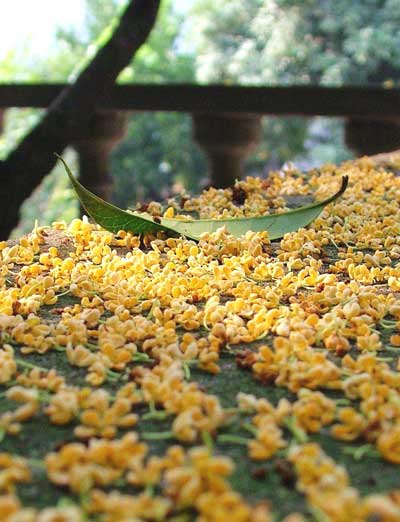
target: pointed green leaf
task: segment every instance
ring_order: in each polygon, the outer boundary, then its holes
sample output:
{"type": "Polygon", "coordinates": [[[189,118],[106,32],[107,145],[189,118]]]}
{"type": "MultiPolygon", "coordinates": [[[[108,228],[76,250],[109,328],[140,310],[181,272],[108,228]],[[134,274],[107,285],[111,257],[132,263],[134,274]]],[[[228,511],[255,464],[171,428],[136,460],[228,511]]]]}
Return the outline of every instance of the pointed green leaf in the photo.
{"type": "MultiPolygon", "coordinates": [[[[121,230],[130,231],[136,234],[154,233],[159,230],[163,230],[170,233],[176,234],[177,232],[169,227],[155,221],[152,216],[145,216],[142,214],[138,214],[125,211],[112,204],[105,201],[88,190],[75,178],[62,156],[56,155],[59,160],[63,163],[70,180],[82,205],[90,216],[97,223],[107,230],[115,233],[121,230]]],[[[165,220],[160,217],[160,221],[165,220]]]]}
{"type": "Polygon", "coordinates": [[[226,226],[227,230],[236,237],[240,237],[250,230],[255,232],[262,231],[267,231],[271,240],[283,237],[286,233],[295,231],[310,224],[322,211],[324,207],[342,195],[346,188],[348,183],[348,177],[343,175],[341,187],[338,192],[323,201],[301,207],[282,213],[273,214],[248,218],[208,219],[188,221],[184,221],[163,218],[162,223],[184,235],[199,238],[202,233],[207,232],[213,232],[222,226],[226,226]]]}
{"type": "Polygon", "coordinates": [[[125,211],[101,199],[82,186],[73,175],[63,158],[56,156],[62,161],[82,205],[91,217],[104,228],[114,233],[123,230],[132,232],[136,234],[153,233],[162,230],[170,234],[179,234],[198,241],[202,233],[215,231],[222,226],[226,226],[227,230],[234,236],[239,237],[251,230],[255,232],[262,231],[268,231],[270,240],[283,237],[287,233],[309,225],[320,214],[325,206],[338,198],[346,189],[348,182],[348,176],[342,176],[342,183],[339,191],[327,199],[283,213],[248,218],[210,219],[192,220],[188,221],[166,218],[159,218],[155,220],[150,216],[125,211]]]}

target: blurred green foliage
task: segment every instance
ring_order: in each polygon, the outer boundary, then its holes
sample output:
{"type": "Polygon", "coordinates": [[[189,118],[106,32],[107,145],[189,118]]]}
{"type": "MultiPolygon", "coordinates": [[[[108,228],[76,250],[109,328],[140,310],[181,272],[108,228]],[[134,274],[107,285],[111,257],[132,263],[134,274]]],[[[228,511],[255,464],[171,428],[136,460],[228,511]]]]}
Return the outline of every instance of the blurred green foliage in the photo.
{"type": "Polygon", "coordinates": [[[266,84],[273,85],[308,84],[344,85],[381,84],[385,79],[400,79],[400,56],[398,52],[400,41],[400,0],[394,0],[284,0],[232,0],[223,3],[212,0],[197,0],[194,10],[194,23],[198,29],[195,34],[197,46],[196,69],[200,81],[239,82],[243,84],[266,84]]]}
{"type": "Polygon", "coordinates": [[[128,135],[117,151],[112,155],[112,170],[114,178],[114,200],[120,207],[125,208],[132,206],[137,201],[164,199],[171,195],[171,191],[178,192],[186,188],[193,192],[198,191],[200,183],[206,172],[205,160],[191,138],[191,119],[190,115],[176,113],[138,113],[132,117],[128,130],[128,135]]]}
{"type": "MultiPolygon", "coordinates": [[[[258,85],[320,84],[327,85],[358,84],[381,84],[386,81],[398,82],[400,75],[400,0],[260,0],[190,0],[191,10],[184,15],[176,10],[176,4],[171,0],[163,0],[160,15],[149,40],[137,54],[132,64],[121,73],[119,82],[189,82],[258,85]]],[[[131,206],[138,200],[164,198],[172,190],[184,187],[195,193],[206,176],[206,161],[192,140],[190,115],[175,113],[136,113],[131,116],[126,139],[112,155],[112,170],[115,182],[114,201],[122,207],[131,206]]],[[[103,42],[125,4],[126,0],[85,0],[86,16],[83,30],[60,28],[57,33],[57,43],[45,58],[30,59],[27,47],[10,52],[0,63],[1,81],[52,82],[72,80],[103,42]]],[[[305,168],[329,161],[336,162],[350,158],[352,154],[343,143],[343,126],[341,120],[318,118],[313,119],[265,117],[263,123],[263,141],[247,163],[248,173],[258,174],[292,159],[305,168]]],[[[18,232],[31,228],[36,217],[44,224],[57,219],[69,220],[78,210],[63,172],[57,168],[42,184],[22,210],[22,224],[18,232]]],[[[8,111],[6,132],[0,139],[0,154],[3,158],[39,116],[39,111],[13,111],[8,111]]]]}

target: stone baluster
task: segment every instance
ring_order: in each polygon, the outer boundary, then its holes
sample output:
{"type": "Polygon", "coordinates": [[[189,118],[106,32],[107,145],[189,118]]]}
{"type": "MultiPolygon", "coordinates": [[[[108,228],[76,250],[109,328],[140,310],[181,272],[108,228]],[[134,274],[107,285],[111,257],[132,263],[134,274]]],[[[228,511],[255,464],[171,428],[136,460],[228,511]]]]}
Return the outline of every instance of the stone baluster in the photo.
{"type": "Polygon", "coordinates": [[[352,119],[348,119],[345,125],[345,141],[347,146],[355,152],[357,156],[370,155],[393,151],[400,148],[400,120],[386,120],[352,119]]]}
{"type": "Polygon", "coordinates": [[[112,177],[110,171],[109,159],[112,151],[125,135],[127,127],[127,113],[119,111],[100,111],[93,113],[85,125],[74,128],[72,144],[78,153],[79,171],[79,179],[84,186],[102,198],[109,201],[111,198],[113,187],[112,177]]]}
{"type": "Polygon", "coordinates": [[[208,114],[196,114],[192,115],[193,125],[193,135],[195,140],[206,153],[209,165],[209,174],[212,185],[218,188],[222,188],[232,185],[235,180],[243,177],[243,164],[245,159],[258,143],[261,135],[261,119],[260,115],[244,114],[208,114]]]}

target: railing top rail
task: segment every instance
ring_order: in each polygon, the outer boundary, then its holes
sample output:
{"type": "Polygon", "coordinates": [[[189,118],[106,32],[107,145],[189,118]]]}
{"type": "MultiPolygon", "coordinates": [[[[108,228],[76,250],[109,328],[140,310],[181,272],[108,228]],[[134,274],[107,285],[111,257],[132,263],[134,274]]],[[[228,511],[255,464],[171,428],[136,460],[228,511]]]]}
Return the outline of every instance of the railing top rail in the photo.
{"type": "MultiPolygon", "coordinates": [[[[261,87],[180,84],[125,84],[115,86],[102,101],[99,109],[131,111],[171,111],[197,113],[209,112],[230,113],[249,113],[279,115],[363,117],[385,119],[400,119],[400,88],[389,89],[381,87],[331,87],[309,86],[261,87]]],[[[32,107],[47,108],[66,85],[62,84],[0,84],[0,108],[17,107],[32,107]]]]}

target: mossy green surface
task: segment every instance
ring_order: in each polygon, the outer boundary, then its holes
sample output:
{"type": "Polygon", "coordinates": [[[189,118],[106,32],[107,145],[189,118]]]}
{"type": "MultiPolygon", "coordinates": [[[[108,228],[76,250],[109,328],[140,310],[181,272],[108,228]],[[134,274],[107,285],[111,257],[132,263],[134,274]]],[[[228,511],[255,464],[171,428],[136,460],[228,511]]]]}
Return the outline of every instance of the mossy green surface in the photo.
{"type": "MultiPolygon", "coordinates": [[[[239,492],[251,504],[266,500],[270,502],[277,521],[288,514],[296,511],[306,514],[309,520],[314,520],[303,495],[296,488],[296,475],[286,459],[285,450],[266,461],[254,461],[249,459],[246,445],[238,443],[224,441],[222,435],[237,437],[237,442],[253,436],[246,428],[252,417],[233,413],[231,423],[217,431],[212,444],[213,454],[229,456],[236,467],[229,479],[233,489],[239,492]]],[[[54,486],[47,478],[43,463],[44,457],[50,452],[59,450],[64,444],[77,440],[73,432],[78,422],[72,422],[64,426],[56,426],[50,423],[48,418],[43,412],[23,424],[21,432],[14,436],[6,435],[0,443],[0,450],[29,459],[34,478],[30,483],[17,486],[17,492],[24,505],[41,508],[54,505],[68,498],[79,503],[79,499],[70,493],[68,489],[54,486]]],[[[261,340],[247,345],[227,346],[221,350],[219,364],[221,372],[216,375],[202,371],[195,366],[191,367],[189,379],[198,383],[204,392],[216,395],[224,408],[236,408],[237,393],[241,392],[265,398],[275,406],[282,397],[294,402],[297,397],[287,389],[273,384],[265,384],[255,379],[251,371],[238,367],[236,357],[238,352],[245,349],[256,350],[260,344],[272,345],[272,336],[266,336],[261,340]]],[[[329,426],[316,435],[308,435],[308,440],[318,442],[329,457],[346,469],[352,486],[363,495],[388,492],[400,486],[400,478],[397,466],[382,459],[376,449],[368,448],[365,442],[343,442],[332,438],[329,426]]],[[[170,432],[173,416],[160,420],[146,419],[147,407],[141,405],[133,409],[140,419],[134,429],[150,448],[149,455],[163,455],[169,446],[179,443],[187,448],[191,446],[172,438],[155,440],[157,435],[170,432]]],[[[21,356],[19,346],[14,346],[16,355],[31,363],[47,369],[55,368],[65,379],[68,385],[86,386],[86,370],[69,365],[65,353],[52,350],[43,355],[35,354],[21,356]]],[[[81,301],[77,298],[67,294],[59,298],[56,306],[42,306],[39,314],[44,322],[56,323],[60,313],[54,313],[54,308],[65,308],[81,301]]],[[[386,347],[378,355],[392,358],[392,369],[396,361],[392,350],[389,346],[391,331],[378,327],[382,342],[386,347]]],[[[323,255],[331,263],[338,260],[338,247],[332,244],[325,247],[323,255]]],[[[7,400],[4,396],[5,386],[0,386],[0,413],[15,407],[16,403],[7,400]]],[[[116,390],[127,381],[121,380],[107,382],[101,386],[114,395],[116,390]]],[[[289,445],[297,443],[294,434],[288,429],[284,428],[284,437],[289,445]]],[[[323,390],[327,396],[334,399],[343,398],[343,393],[323,390]]],[[[117,486],[120,491],[134,494],[138,491],[130,486],[117,486]]],[[[204,327],[195,331],[198,336],[209,335],[204,327]]],[[[329,358],[340,365],[339,358],[329,353],[329,358]]],[[[356,355],[357,349],[353,346],[349,354],[356,355]]],[[[302,288],[299,293],[308,294],[310,290],[302,288]]],[[[122,436],[127,430],[119,429],[118,437],[122,436]]],[[[221,302],[233,298],[222,295],[221,302]]],[[[177,328],[178,335],[183,335],[184,329],[177,328]]],[[[196,303],[198,309],[203,308],[203,303],[196,303]]],[[[197,440],[196,445],[210,441],[197,440]]],[[[111,314],[105,312],[103,320],[111,314]]],[[[135,363],[130,363],[130,369],[134,368],[135,363]]],[[[341,273],[337,279],[345,277],[341,273]]],[[[321,273],[327,268],[322,266],[321,273]]]]}
{"type": "MultiPolygon", "coordinates": [[[[18,494],[25,505],[41,508],[50,505],[54,505],[62,499],[68,497],[77,499],[63,488],[56,487],[49,482],[42,464],[39,464],[48,452],[57,450],[64,444],[75,440],[73,434],[74,423],[64,426],[56,426],[49,423],[47,416],[40,414],[33,419],[24,423],[22,431],[17,436],[5,436],[0,445],[0,450],[28,458],[32,464],[33,474],[33,482],[17,486],[18,494]]],[[[231,457],[236,465],[230,480],[232,487],[243,495],[251,503],[264,500],[270,500],[276,511],[277,518],[294,511],[307,512],[304,498],[295,488],[295,475],[280,472],[277,463],[283,459],[279,455],[266,462],[251,461],[247,456],[246,446],[227,442],[220,443],[217,438],[212,449],[215,453],[231,457]]],[[[378,454],[371,456],[367,455],[357,460],[348,452],[363,445],[359,443],[343,443],[332,438],[327,430],[317,435],[309,436],[309,440],[313,440],[319,443],[327,454],[345,467],[350,476],[352,486],[356,487],[363,494],[385,492],[400,486],[398,467],[382,460],[378,454]]],[[[191,369],[191,379],[199,383],[206,392],[217,395],[225,408],[234,407],[236,396],[239,391],[268,399],[274,405],[283,397],[294,400],[294,396],[285,389],[255,381],[250,372],[237,367],[233,354],[225,354],[221,359],[221,373],[214,375],[195,369],[191,369]]],[[[84,370],[76,369],[66,363],[63,353],[52,352],[42,355],[31,355],[24,358],[28,361],[47,368],[57,368],[58,372],[65,377],[69,384],[84,385],[84,370]]],[[[140,420],[136,428],[139,436],[149,433],[158,433],[170,431],[172,421],[168,419],[162,420],[140,420]]],[[[223,433],[249,438],[250,434],[242,427],[250,418],[236,416],[223,433]]],[[[169,446],[178,442],[172,438],[167,440],[146,440],[151,454],[162,455],[169,446]]],[[[12,408],[14,404],[3,397],[0,401],[0,412],[12,408]]],[[[147,410],[139,406],[137,412],[141,417],[147,410]]],[[[117,388],[118,384],[104,386],[111,391],[117,388]]],[[[285,438],[290,440],[290,432],[285,432],[285,438]]],[[[135,490],[129,487],[123,489],[127,492],[135,490]]],[[[120,430],[119,435],[123,434],[125,430],[120,430]]]]}

